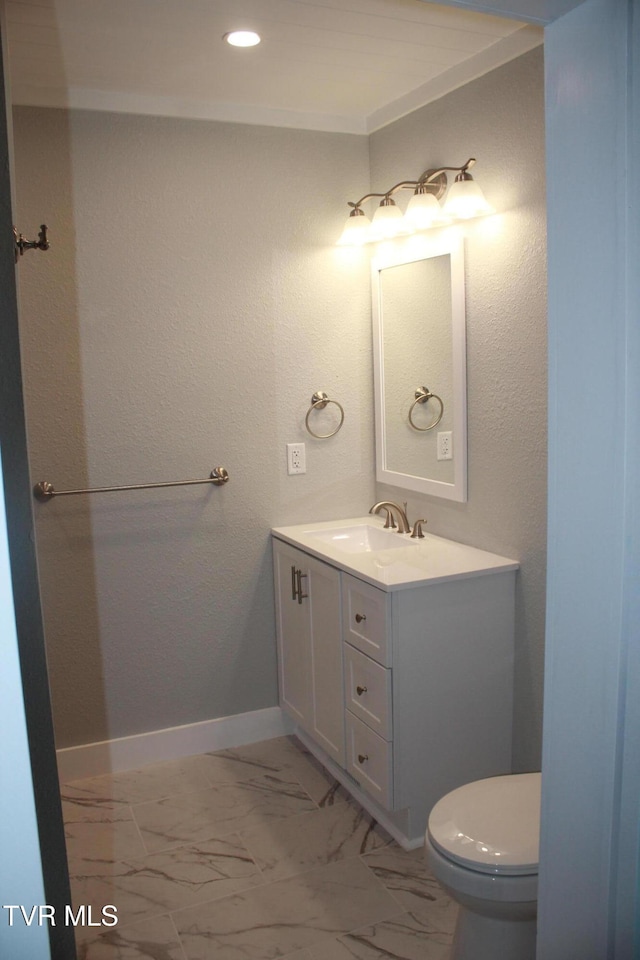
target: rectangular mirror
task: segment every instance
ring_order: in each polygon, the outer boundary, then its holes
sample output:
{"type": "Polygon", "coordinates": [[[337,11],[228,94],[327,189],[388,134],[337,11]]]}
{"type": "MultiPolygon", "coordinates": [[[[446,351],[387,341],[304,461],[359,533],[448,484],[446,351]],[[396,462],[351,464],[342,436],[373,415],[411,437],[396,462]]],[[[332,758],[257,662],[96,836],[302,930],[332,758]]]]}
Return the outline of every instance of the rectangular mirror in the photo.
{"type": "Polygon", "coordinates": [[[467,500],[466,383],[466,347],[463,240],[456,231],[443,231],[432,236],[413,237],[408,241],[392,244],[372,261],[372,290],[376,447],[376,476],[378,481],[410,490],[461,502],[467,500]]]}

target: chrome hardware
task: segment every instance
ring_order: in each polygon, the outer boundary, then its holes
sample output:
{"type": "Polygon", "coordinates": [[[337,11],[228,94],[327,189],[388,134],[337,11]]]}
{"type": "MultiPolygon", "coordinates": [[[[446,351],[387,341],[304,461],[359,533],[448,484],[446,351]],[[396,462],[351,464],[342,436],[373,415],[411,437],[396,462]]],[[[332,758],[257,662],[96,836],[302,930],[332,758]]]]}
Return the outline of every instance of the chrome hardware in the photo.
{"type": "Polygon", "coordinates": [[[396,525],[392,511],[388,507],[384,507],[386,514],[386,518],[384,526],[384,529],[396,529],[396,525]]]}
{"type": "Polygon", "coordinates": [[[292,600],[297,600],[300,605],[302,604],[302,600],[307,598],[308,594],[302,592],[302,584],[301,582],[303,578],[307,578],[308,574],[303,574],[301,570],[293,565],[291,566],[292,590],[292,600]]]}
{"type": "Polygon", "coordinates": [[[356,691],[359,696],[363,695],[362,694],[367,692],[367,688],[368,687],[359,685],[356,687],[356,691]]]}
{"type": "Polygon", "coordinates": [[[422,174],[419,181],[421,188],[419,192],[426,192],[433,193],[438,201],[443,196],[446,190],[448,181],[446,174],[443,169],[439,170],[429,169],[422,174]]]}
{"type": "Polygon", "coordinates": [[[13,228],[15,251],[15,262],[17,263],[19,258],[23,255],[25,251],[31,249],[48,250],[50,245],[47,236],[47,226],[42,224],[39,232],[37,241],[28,241],[22,234],[18,232],[15,226],[13,228]]]}
{"type": "Polygon", "coordinates": [[[368,755],[358,754],[358,761],[361,765],[362,764],[369,759],[368,755]]]}
{"type": "Polygon", "coordinates": [[[344,410],[342,406],[338,401],[330,399],[326,393],[322,391],[316,391],[311,398],[311,405],[306,415],[305,424],[307,430],[315,439],[326,439],[335,435],[340,429],[344,421],[344,410]],[[332,432],[324,434],[319,434],[313,431],[309,425],[309,417],[314,410],[322,410],[329,404],[335,404],[338,408],[340,412],[340,420],[337,426],[332,432]]]}
{"type": "Polygon", "coordinates": [[[355,619],[358,624],[364,621],[366,621],[366,615],[363,615],[359,613],[355,615],[355,619]]]}
{"type": "Polygon", "coordinates": [[[301,580],[307,578],[307,575],[302,573],[301,569],[297,569],[296,572],[297,592],[298,604],[302,604],[303,599],[308,598],[308,594],[302,592],[302,585],[301,580]]]}
{"type": "Polygon", "coordinates": [[[411,534],[411,538],[424,538],[424,534],[422,528],[422,524],[428,522],[423,518],[422,518],[415,521],[413,530],[411,534]]]}
{"type": "Polygon", "coordinates": [[[227,471],[224,467],[217,467],[213,469],[210,475],[210,479],[213,484],[219,486],[223,485],[229,481],[229,475],[227,471]]]}
{"type": "Polygon", "coordinates": [[[431,392],[428,388],[423,386],[416,389],[415,394],[415,399],[410,407],[408,417],[410,426],[415,430],[421,432],[425,432],[431,430],[439,423],[442,418],[444,410],[444,404],[440,397],[431,392]],[[439,413],[428,426],[421,427],[416,424],[412,418],[413,411],[417,404],[422,404],[427,403],[431,398],[439,403],[439,413]]]}
{"type": "Polygon", "coordinates": [[[225,467],[215,467],[208,478],[191,480],[162,482],[80,489],[57,491],[49,481],[40,481],[33,488],[34,497],[40,501],[45,502],[57,496],[127,491],[202,484],[213,484],[218,486],[228,483],[229,475],[225,467]]]}
{"type": "Polygon", "coordinates": [[[372,506],[369,511],[370,514],[378,514],[383,508],[392,511],[396,511],[399,523],[398,528],[399,533],[410,533],[410,527],[406,513],[406,511],[397,503],[389,501],[380,501],[372,506]]]}
{"type": "Polygon", "coordinates": [[[33,489],[34,497],[42,502],[45,502],[57,494],[53,486],[50,482],[42,481],[36,484],[33,489]]]}

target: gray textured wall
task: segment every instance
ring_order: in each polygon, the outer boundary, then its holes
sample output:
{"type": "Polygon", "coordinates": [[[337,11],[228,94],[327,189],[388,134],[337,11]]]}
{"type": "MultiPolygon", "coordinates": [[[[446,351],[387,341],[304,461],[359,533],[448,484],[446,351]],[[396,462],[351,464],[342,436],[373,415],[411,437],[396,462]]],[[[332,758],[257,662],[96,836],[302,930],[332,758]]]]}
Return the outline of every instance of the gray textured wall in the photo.
{"type": "MultiPolygon", "coordinates": [[[[232,474],[226,489],[195,488],[55,500],[36,507],[38,548],[58,747],[94,741],[271,706],[277,701],[269,530],[272,525],[362,514],[374,500],[369,252],[334,247],[347,199],[362,195],[370,181],[374,190],[438,164],[478,157],[477,176],[501,216],[466,227],[469,418],[469,503],[458,505],[410,494],[409,513],[428,516],[431,531],[522,560],[518,604],[515,764],[523,770],[539,763],[543,643],[545,520],[545,248],[543,158],[542,54],[538,49],[367,138],[226,124],[24,108],[15,111],[17,187],[20,225],[50,223],[53,246],[47,254],[21,262],[22,329],[32,476],[60,487],[203,476],[220,463],[232,474]],[[330,441],[312,441],[302,425],[312,392],[324,388],[346,406],[344,429],[330,441]],[[287,478],[284,444],[305,439],[309,473],[287,478]]],[[[402,500],[402,490],[378,488],[402,500]]]]}
{"type": "Polygon", "coordinates": [[[463,164],[470,155],[478,159],[473,174],[500,215],[465,225],[468,404],[468,502],[460,505],[378,484],[378,495],[408,500],[410,516],[427,516],[431,532],[521,560],[518,588],[514,725],[514,762],[517,769],[533,769],[540,765],[544,638],[546,527],[546,244],[545,222],[543,52],[541,47],[375,133],[370,139],[371,189],[378,190],[440,164],[463,164]]]}
{"type": "Polygon", "coordinates": [[[46,255],[26,257],[20,264],[21,316],[32,478],[50,480],[58,488],[206,477],[214,465],[226,465],[232,479],[225,488],[202,487],[64,498],[35,506],[43,601],[58,747],[68,746],[263,708],[278,702],[269,531],[273,524],[361,514],[373,502],[370,303],[367,258],[333,246],[342,227],[344,198],[357,195],[368,180],[367,138],[217,123],[21,108],[15,114],[18,211],[21,225],[50,224],[52,247],[46,255]],[[332,441],[312,441],[303,426],[311,395],[319,388],[338,398],[345,408],[345,427],[332,441]],[[285,442],[306,439],[308,470],[305,476],[286,476],[285,442]]]}

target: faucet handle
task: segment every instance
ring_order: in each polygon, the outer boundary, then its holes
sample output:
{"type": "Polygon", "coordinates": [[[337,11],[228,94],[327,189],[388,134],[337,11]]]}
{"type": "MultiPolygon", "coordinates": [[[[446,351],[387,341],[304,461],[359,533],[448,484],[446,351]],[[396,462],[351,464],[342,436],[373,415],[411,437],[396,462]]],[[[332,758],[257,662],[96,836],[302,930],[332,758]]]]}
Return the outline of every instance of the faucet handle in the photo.
{"type": "Polygon", "coordinates": [[[421,539],[425,537],[421,525],[428,522],[423,518],[416,520],[413,529],[411,533],[411,538],[417,538],[421,539]]]}

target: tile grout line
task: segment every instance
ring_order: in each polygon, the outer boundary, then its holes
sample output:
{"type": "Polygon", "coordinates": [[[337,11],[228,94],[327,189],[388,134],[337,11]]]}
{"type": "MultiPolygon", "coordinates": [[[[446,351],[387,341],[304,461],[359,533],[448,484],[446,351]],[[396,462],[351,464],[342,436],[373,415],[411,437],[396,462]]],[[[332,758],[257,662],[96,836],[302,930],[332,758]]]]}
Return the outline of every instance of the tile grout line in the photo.
{"type": "Polygon", "coordinates": [[[188,960],[186,949],[182,940],[173,916],[173,912],[169,912],[168,916],[171,924],[175,932],[179,946],[183,955],[183,960],[188,960]]]}
{"type": "Polygon", "coordinates": [[[132,817],[134,823],[143,848],[147,857],[150,853],[146,844],[139,825],[137,820],[135,816],[133,805],[130,806],[132,817]]]}

